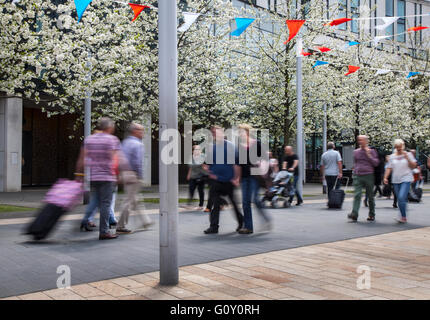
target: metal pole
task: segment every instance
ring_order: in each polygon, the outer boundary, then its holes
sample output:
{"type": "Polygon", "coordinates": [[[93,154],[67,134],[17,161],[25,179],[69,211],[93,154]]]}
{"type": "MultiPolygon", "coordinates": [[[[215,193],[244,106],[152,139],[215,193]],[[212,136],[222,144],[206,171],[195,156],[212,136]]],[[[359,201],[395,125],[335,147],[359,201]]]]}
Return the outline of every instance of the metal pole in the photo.
{"type": "MultiPolygon", "coordinates": [[[[324,103],[323,108],[324,115],[323,120],[323,152],[324,154],[327,150],[327,116],[326,103],[324,103]]],[[[323,194],[326,194],[327,192],[327,183],[324,176],[323,178],[322,176],[323,182],[323,194]]]]}
{"type": "Polygon", "coordinates": [[[302,107],[302,60],[301,56],[302,46],[302,40],[301,36],[298,36],[296,44],[296,84],[297,106],[297,152],[299,159],[299,178],[297,184],[297,190],[301,196],[303,194],[303,189],[304,167],[304,155],[303,130],[302,107]]]}
{"type": "Polygon", "coordinates": [[[159,144],[159,182],[160,204],[160,227],[159,231],[160,245],[160,285],[176,285],[179,279],[178,262],[178,235],[177,231],[178,219],[178,164],[165,164],[161,158],[161,152],[168,142],[161,139],[163,132],[167,129],[173,129],[177,130],[177,73],[177,7],[176,0],[164,0],[158,2],[158,6],[159,50],[159,144]]]}
{"type": "MultiPolygon", "coordinates": [[[[86,93],[84,112],[84,137],[87,138],[91,133],[91,91],[88,85],[86,93]]],[[[85,172],[84,181],[84,204],[89,204],[90,183],[89,179],[90,171],[89,167],[85,165],[84,172],[85,172]]],[[[88,68],[88,72],[86,78],[89,83],[91,80],[91,52],[88,52],[88,59],[86,63],[86,67],[88,68]]]]}

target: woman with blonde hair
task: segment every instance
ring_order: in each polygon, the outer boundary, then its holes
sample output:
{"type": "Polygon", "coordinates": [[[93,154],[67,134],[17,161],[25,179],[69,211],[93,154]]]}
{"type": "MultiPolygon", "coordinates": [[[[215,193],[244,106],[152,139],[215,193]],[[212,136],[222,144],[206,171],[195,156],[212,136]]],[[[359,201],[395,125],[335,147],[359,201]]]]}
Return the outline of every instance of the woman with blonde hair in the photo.
{"type": "Polygon", "coordinates": [[[411,184],[414,180],[412,171],[418,163],[412,153],[405,151],[405,145],[404,141],[400,139],[396,139],[394,142],[394,146],[395,150],[389,159],[388,165],[384,177],[384,184],[389,184],[388,178],[392,173],[391,182],[394,188],[394,191],[397,197],[398,206],[401,214],[401,218],[396,220],[401,223],[407,223],[406,211],[408,196],[411,184]]]}

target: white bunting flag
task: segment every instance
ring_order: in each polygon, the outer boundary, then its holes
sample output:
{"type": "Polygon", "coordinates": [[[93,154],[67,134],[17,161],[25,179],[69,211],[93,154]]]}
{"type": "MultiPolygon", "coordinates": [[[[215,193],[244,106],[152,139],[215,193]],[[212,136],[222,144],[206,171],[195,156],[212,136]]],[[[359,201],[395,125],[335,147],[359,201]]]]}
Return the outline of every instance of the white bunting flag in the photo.
{"type": "Polygon", "coordinates": [[[376,75],[381,75],[386,74],[390,72],[391,72],[391,70],[385,69],[378,69],[376,73],[376,75]]]}
{"type": "Polygon", "coordinates": [[[384,22],[384,24],[375,26],[375,29],[379,30],[383,30],[387,27],[395,22],[400,18],[398,17],[383,17],[381,18],[384,22]]]}
{"type": "Polygon", "coordinates": [[[183,32],[187,31],[200,15],[200,13],[197,13],[183,12],[185,22],[178,28],[178,31],[183,32]]]}
{"type": "Polygon", "coordinates": [[[373,43],[375,46],[378,45],[379,41],[392,37],[393,36],[387,35],[389,36],[377,36],[373,39],[373,43]]]}

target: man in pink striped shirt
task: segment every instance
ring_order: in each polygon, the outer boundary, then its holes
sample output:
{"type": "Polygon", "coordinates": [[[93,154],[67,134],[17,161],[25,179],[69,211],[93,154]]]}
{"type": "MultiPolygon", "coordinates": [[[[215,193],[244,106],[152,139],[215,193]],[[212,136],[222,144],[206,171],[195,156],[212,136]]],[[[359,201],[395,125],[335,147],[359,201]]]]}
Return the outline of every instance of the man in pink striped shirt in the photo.
{"type": "Polygon", "coordinates": [[[117,235],[109,233],[109,215],[112,198],[112,194],[116,177],[112,171],[113,163],[113,159],[118,156],[120,148],[120,142],[118,138],[113,135],[115,128],[115,123],[109,118],[104,117],[99,119],[98,126],[101,132],[93,134],[86,138],[84,142],[84,147],[82,148],[77,167],[78,172],[83,172],[84,160],[90,169],[91,195],[98,198],[100,210],[100,229],[99,240],[105,240],[117,238],[117,235]]]}

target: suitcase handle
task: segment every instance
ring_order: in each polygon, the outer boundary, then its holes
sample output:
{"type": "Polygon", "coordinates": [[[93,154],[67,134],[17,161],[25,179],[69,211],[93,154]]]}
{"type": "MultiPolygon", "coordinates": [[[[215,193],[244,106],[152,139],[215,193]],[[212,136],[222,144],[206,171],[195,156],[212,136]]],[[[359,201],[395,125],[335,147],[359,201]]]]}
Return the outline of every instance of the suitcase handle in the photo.
{"type": "MultiPolygon", "coordinates": [[[[345,193],[346,193],[349,182],[349,177],[342,177],[342,179],[345,178],[347,179],[347,182],[345,188],[345,193]]],[[[337,185],[338,177],[336,177],[336,180],[334,185],[336,188],[337,185]]]]}

